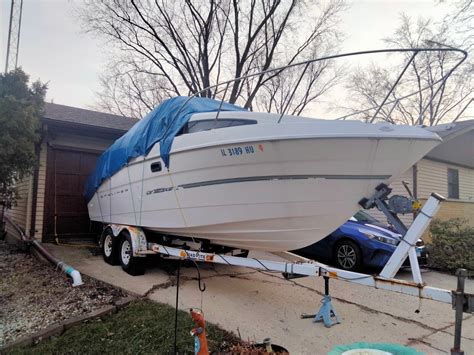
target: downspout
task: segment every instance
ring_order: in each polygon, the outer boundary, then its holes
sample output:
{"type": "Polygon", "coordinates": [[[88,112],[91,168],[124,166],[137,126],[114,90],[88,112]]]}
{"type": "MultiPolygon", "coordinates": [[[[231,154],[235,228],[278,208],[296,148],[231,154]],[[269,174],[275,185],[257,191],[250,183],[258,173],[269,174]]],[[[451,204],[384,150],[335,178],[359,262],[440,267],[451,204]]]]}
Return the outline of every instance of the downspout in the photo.
{"type": "Polygon", "coordinates": [[[418,199],[417,187],[418,177],[418,169],[417,164],[414,164],[413,167],[413,174],[412,178],[413,182],[413,195],[415,199],[418,199]]]}
{"type": "MultiPolygon", "coordinates": [[[[416,163],[415,163],[412,168],[412,177],[413,183],[412,181],[413,191],[413,197],[416,199],[414,200],[418,200],[418,167],[416,163]]],[[[417,213],[415,210],[413,213],[413,220],[415,220],[417,213]]]]}
{"type": "Polygon", "coordinates": [[[19,233],[22,242],[23,242],[28,246],[32,246],[46,259],[54,266],[72,278],[73,283],[72,284],[73,287],[79,286],[83,284],[82,278],[80,273],[71,266],[58,259],[53,255],[37,241],[33,238],[28,238],[20,227],[7,216],[5,216],[6,221],[12,225],[15,230],[19,233]]]}
{"type": "Polygon", "coordinates": [[[33,182],[34,178],[32,173],[28,179],[28,192],[26,202],[27,203],[25,228],[25,233],[29,238],[32,234],[27,234],[31,232],[31,222],[32,214],[33,186],[33,182]]]}

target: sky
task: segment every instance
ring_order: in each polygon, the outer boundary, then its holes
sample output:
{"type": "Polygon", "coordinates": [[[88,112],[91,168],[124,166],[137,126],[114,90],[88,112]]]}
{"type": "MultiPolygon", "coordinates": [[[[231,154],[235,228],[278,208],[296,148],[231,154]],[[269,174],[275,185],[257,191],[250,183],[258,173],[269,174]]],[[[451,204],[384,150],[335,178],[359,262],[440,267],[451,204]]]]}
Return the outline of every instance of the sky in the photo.
{"type": "MultiPolygon", "coordinates": [[[[107,54],[103,40],[85,32],[74,10],[76,4],[80,4],[81,0],[23,0],[23,12],[19,56],[19,64],[34,80],[38,79],[48,83],[47,101],[83,108],[94,108],[96,102],[95,93],[100,90],[99,76],[104,69],[107,61],[107,54]]],[[[348,8],[341,18],[341,29],[345,34],[345,40],[342,46],[342,51],[351,51],[384,48],[382,39],[392,34],[399,23],[399,15],[403,12],[415,18],[419,16],[432,17],[439,20],[446,14],[448,7],[447,3],[434,0],[367,0],[359,1],[353,0],[348,2],[348,8]]],[[[0,67],[2,71],[5,64],[10,6],[11,0],[0,0],[0,17],[1,39],[0,67]]]]}

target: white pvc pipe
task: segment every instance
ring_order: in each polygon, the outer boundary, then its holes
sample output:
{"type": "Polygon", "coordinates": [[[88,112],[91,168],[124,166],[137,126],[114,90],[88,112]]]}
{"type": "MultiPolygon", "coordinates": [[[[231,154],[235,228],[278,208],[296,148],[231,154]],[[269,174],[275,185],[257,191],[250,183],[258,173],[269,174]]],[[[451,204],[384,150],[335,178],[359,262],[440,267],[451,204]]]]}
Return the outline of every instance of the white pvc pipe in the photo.
{"type": "Polygon", "coordinates": [[[74,287],[79,286],[83,284],[81,275],[78,271],[74,269],[70,274],[69,274],[73,281],[72,286],[74,287]]]}
{"type": "Polygon", "coordinates": [[[61,261],[57,262],[57,267],[61,269],[61,271],[65,273],[70,277],[71,277],[73,282],[72,285],[74,288],[83,284],[82,278],[80,272],[75,269],[71,266],[61,261]]]}

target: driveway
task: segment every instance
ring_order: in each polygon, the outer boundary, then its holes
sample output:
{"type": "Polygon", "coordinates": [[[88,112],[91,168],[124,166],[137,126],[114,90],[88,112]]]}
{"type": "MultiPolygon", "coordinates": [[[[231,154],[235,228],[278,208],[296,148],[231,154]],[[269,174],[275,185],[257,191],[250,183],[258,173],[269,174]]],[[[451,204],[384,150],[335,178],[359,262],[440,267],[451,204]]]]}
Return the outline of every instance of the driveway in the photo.
{"type": "MultiPolygon", "coordinates": [[[[207,287],[203,294],[198,289],[196,268],[190,266],[182,267],[179,297],[179,308],[184,309],[202,307],[207,320],[239,335],[242,339],[260,341],[267,337],[271,338],[273,343],[282,345],[294,354],[324,354],[337,345],[362,341],[371,342],[389,342],[408,345],[428,354],[447,354],[453,345],[454,323],[454,312],[449,305],[427,300],[420,302],[417,298],[331,279],[330,288],[333,303],[342,323],[326,329],[322,323],[313,324],[311,319],[300,319],[301,313],[315,313],[319,308],[324,288],[323,278],[303,278],[286,281],[280,274],[258,271],[246,268],[221,265],[200,264],[201,277],[207,287]]],[[[47,248],[59,258],[77,268],[80,272],[123,289],[131,293],[174,306],[176,293],[174,274],[164,271],[174,267],[174,263],[151,260],[145,276],[131,277],[121,270],[120,266],[110,266],[103,261],[101,256],[93,256],[88,250],[47,244],[47,248]]],[[[432,286],[454,289],[456,285],[456,277],[432,271],[427,271],[423,273],[424,282],[432,286]]],[[[474,353],[474,315],[464,315],[462,347],[466,354],[474,353]]],[[[251,257],[273,260],[286,261],[282,257],[267,253],[251,253],[251,257]]],[[[467,292],[474,293],[474,280],[466,280],[467,292]]],[[[402,272],[396,277],[410,279],[410,272],[402,272]]]]}

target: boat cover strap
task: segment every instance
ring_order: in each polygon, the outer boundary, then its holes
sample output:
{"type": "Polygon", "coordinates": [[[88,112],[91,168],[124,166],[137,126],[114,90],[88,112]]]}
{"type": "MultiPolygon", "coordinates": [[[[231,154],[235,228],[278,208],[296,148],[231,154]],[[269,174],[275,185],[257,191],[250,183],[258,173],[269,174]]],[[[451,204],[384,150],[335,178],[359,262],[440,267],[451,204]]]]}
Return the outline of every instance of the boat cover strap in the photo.
{"type": "Polygon", "coordinates": [[[245,111],[245,109],[235,105],[207,98],[178,96],[165,101],[143,118],[136,123],[128,132],[118,139],[99,157],[94,171],[89,177],[85,185],[84,194],[85,198],[89,201],[103,181],[113,175],[126,165],[130,159],[140,156],[145,156],[158,141],[160,144],[160,153],[166,167],[169,168],[169,155],[174,138],[189,120],[193,114],[198,113],[224,111],[245,111]]]}

